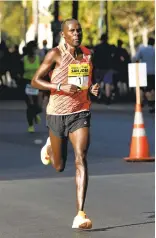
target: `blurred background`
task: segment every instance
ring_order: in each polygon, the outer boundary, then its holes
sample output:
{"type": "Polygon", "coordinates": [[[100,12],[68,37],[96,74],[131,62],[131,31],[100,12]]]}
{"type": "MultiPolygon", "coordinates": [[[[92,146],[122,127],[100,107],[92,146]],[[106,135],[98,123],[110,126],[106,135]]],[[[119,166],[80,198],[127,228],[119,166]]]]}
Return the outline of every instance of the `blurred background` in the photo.
{"type": "MultiPolygon", "coordinates": [[[[0,238],[12,237],[21,238],[29,237],[36,238],[58,237],[67,238],[104,238],[112,237],[119,238],[150,238],[154,237],[155,197],[154,171],[155,171],[154,163],[147,162],[145,157],[141,163],[127,163],[123,158],[129,156],[131,142],[132,128],[134,127],[133,134],[144,134],[144,125],[139,124],[142,117],[138,111],[135,117],[139,125],[133,125],[134,116],[135,94],[134,88],[130,88],[128,82],[128,64],[132,62],[140,62],[140,55],[144,54],[149,71],[149,93],[142,89],[142,104],[146,131],[150,148],[149,156],[155,156],[155,95],[154,85],[155,81],[155,50],[154,46],[155,40],[155,1],[96,1],[62,1],[42,0],[4,1],[0,0],[0,238]],[[81,23],[83,30],[83,45],[89,48],[93,54],[93,82],[100,83],[100,92],[97,99],[92,97],[91,145],[88,154],[88,164],[90,180],[86,206],[87,213],[93,220],[93,227],[92,232],[71,230],[71,222],[75,214],[75,185],[74,181],[75,171],[74,151],[69,142],[67,166],[63,174],[57,173],[49,166],[43,166],[40,160],[40,151],[47,140],[48,134],[45,111],[49,96],[49,92],[41,91],[28,87],[34,74],[39,67],[48,51],[57,45],[61,41],[59,37],[61,22],[68,18],[76,18],[81,23]],[[33,94],[26,95],[25,87],[33,94]],[[28,99],[33,95],[34,101],[28,99]]],[[[143,141],[144,136],[137,140],[137,153],[142,153],[138,141],[143,141]]],[[[50,72],[46,75],[45,80],[50,81],[50,72]]]]}
{"type": "MultiPolygon", "coordinates": [[[[118,61],[117,56],[121,62],[121,57],[125,57],[124,60],[127,68],[128,63],[133,61],[140,46],[147,46],[149,36],[154,38],[155,32],[154,17],[155,1],[81,1],[72,1],[34,0],[28,1],[24,0],[20,1],[0,1],[0,55],[0,64],[7,62],[4,70],[0,74],[1,79],[0,82],[1,86],[0,95],[0,99],[22,99],[23,95],[19,87],[16,79],[16,75],[13,75],[11,68],[20,67],[19,64],[13,67],[14,58],[22,58],[27,43],[31,41],[35,41],[42,62],[45,55],[46,54],[41,52],[42,49],[47,49],[46,53],[50,49],[56,46],[60,40],[59,34],[62,21],[68,18],[75,18],[79,20],[83,29],[83,44],[89,48],[94,52],[94,47],[100,43],[102,39],[101,36],[105,36],[108,44],[112,47],[111,54],[114,60],[111,65],[117,65],[118,61]],[[118,57],[116,53],[118,48],[124,49],[121,54],[125,54],[119,56],[119,49],[118,52],[118,57]],[[7,60],[1,59],[4,52],[7,54],[7,60]],[[19,57],[16,56],[18,52],[19,57]]],[[[128,75],[124,75],[125,79],[123,80],[122,85],[118,83],[119,97],[115,100],[119,100],[123,96],[128,100],[133,100],[135,97],[133,92],[128,89],[128,75]]],[[[113,69],[114,74],[120,70],[116,67],[111,66],[113,69]]],[[[119,82],[120,80],[115,81],[119,82]]]]}

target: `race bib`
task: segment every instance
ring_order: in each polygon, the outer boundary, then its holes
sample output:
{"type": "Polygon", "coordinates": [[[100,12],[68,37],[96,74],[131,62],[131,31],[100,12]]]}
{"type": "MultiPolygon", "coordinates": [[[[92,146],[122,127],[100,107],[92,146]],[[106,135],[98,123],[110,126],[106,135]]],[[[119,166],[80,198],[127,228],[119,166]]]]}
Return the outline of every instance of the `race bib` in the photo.
{"type": "Polygon", "coordinates": [[[38,95],[39,91],[38,89],[32,88],[30,84],[27,84],[25,90],[26,95],[38,95]]]}
{"type": "Polygon", "coordinates": [[[81,63],[83,64],[70,64],[68,67],[68,84],[73,84],[77,86],[83,90],[88,89],[89,81],[89,70],[90,68],[89,64],[85,63],[81,63]]]}

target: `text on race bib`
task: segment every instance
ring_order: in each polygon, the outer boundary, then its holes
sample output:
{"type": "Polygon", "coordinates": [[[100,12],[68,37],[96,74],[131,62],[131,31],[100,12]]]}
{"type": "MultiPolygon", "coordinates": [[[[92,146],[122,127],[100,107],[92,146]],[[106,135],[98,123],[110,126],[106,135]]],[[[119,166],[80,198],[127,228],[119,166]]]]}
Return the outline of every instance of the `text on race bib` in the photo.
{"type": "Polygon", "coordinates": [[[89,79],[89,72],[90,68],[89,64],[85,63],[81,63],[83,64],[70,64],[68,67],[68,82],[69,84],[73,84],[79,87],[83,90],[88,89],[89,79]]]}
{"type": "Polygon", "coordinates": [[[30,84],[27,84],[25,90],[26,95],[35,95],[33,96],[38,95],[39,91],[38,89],[32,88],[30,84]]]}

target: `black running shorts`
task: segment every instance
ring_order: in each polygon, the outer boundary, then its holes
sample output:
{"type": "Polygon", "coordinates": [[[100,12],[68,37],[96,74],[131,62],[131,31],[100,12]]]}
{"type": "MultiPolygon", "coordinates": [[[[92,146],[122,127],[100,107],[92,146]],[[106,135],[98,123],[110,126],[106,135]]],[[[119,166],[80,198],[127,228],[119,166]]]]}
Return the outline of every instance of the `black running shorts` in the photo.
{"type": "Polygon", "coordinates": [[[147,78],[147,87],[141,87],[141,89],[145,92],[152,92],[150,91],[155,90],[155,75],[148,75],[147,78]]]}
{"type": "Polygon", "coordinates": [[[147,87],[146,91],[150,91],[155,90],[155,75],[148,75],[147,78],[147,87]]]}
{"type": "Polygon", "coordinates": [[[90,121],[91,115],[90,111],[82,111],[84,112],[75,113],[67,115],[47,115],[46,118],[46,124],[48,128],[52,131],[55,136],[61,137],[68,136],[68,134],[73,132],[80,128],[86,127],[90,127],[90,121]]]}

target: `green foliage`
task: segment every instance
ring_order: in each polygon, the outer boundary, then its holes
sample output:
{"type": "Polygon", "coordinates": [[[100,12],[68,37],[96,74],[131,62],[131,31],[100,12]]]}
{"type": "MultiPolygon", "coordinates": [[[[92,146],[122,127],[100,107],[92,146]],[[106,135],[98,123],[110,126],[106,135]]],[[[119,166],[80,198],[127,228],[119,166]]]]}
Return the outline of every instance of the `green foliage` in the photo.
{"type": "MultiPolygon", "coordinates": [[[[2,32],[6,37],[8,45],[15,44],[19,44],[24,37],[24,10],[21,1],[2,1],[0,2],[0,6],[2,17],[2,21],[1,26],[2,32]]],[[[27,9],[28,25],[30,24],[31,20],[32,11],[31,8],[31,1],[27,1],[27,9]]]]}
{"type": "MultiPolygon", "coordinates": [[[[108,31],[109,35],[109,43],[116,44],[117,40],[120,38],[123,40],[125,48],[129,46],[128,31],[129,27],[133,27],[134,31],[135,32],[139,33],[139,30],[144,26],[150,27],[154,26],[154,2],[148,1],[108,1],[107,4],[108,31]]],[[[91,43],[96,44],[99,42],[99,26],[98,21],[99,23],[100,9],[100,1],[92,1],[81,0],[79,3],[78,18],[83,28],[83,44],[88,45],[91,43]]],[[[60,15],[62,20],[72,17],[72,1],[65,1],[61,0],[60,3],[60,15]]],[[[106,12],[106,2],[104,1],[103,17],[106,12]]],[[[139,35],[136,39],[136,43],[141,42],[141,38],[139,35]]],[[[105,23],[103,26],[103,34],[106,30],[105,23]]]]}
{"type": "Polygon", "coordinates": [[[60,10],[59,14],[60,20],[64,20],[72,17],[72,1],[60,1],[59,7],[60,5],[60,10]]]}
{"type": "MultiPolygon", "coordinates": [[[[131,27],[138,36],[135,39],[137,44],[141,43],[140,30],[145,26],[149,29],[153,29],[154,33],[154,1],[114,1],[108,0],[108,19],[109,41],[111,44],[115,44],[120,37],[124,42],[124,46],[128,47],[129,43],[128,34],[128,29],[131,27]]],[[[0,1],[0,10],[2,14],[2,28],[3,34],[7,35],[8,42],[19,43],[24,37],[24,12],[22,4],[22,1],[0,1]]],[[[83,44],[88,45],[92,43],[96,45],[99,41],[99,27],[100,5],[100,1],[95,1],[79,0],[79,6],[78,17],[81,24],[83,28],[83,44]]],[[[59,14],[60,20],[64,20],[72,17],[72,1],[61,0],[59,4],[60,8],[59,14]]],[[[28,26],[32,20],[32,1],[27,1],[28,26]]],[[[48,10],[53,14],[54,10],[54,4],[52,3],[48,10]]],[[[103,15],[107,12],[104,6],[103,13],[103,15]]],[[[103,32],[105,32],[106,28],[104,23],[103,28],[103,32]]],[[[106,6],[105,0],[103,5],[106,6]]]]}
{"type": "Polygon", "coordinates": [[[98,41],[99,36],[98,33],[98,27],[99,9],[99,2],[93,1],[80,1],[79,4],[79,20],[82,26],[83,30],[83,42],[85,45],[89,45],[91,43],[96,44],[98,41]]]}
{"type": "Polygon", "coordinates": [[[114,42],[116,37],[118,37],[122,38],[125,43],[125,46],[128,46],[128,29],[132,27],[133,31],[139,35],[136,39],[136,43],[141,43],[141,41],[140,32],[143,27],[147,27],[149,29],[154,27],[154,1],[127,1],[129,2],[123,1],[115,1],[112,3],[111,20],[111,33],[110,41],[114,42]]]}

